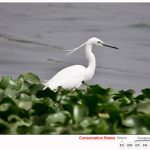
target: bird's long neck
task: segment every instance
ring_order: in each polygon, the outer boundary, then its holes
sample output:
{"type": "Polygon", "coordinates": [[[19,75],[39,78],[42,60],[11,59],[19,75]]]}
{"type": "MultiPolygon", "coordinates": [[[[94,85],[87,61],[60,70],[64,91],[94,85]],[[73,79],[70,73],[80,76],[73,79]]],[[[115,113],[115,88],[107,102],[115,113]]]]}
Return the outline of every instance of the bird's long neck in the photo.
{"type": "Polygon", "coordinates": [[[96,62],[94,54],[92,52],[92,45],[87,43],[85,47],[85,51],[86,57],[87,58],[89,63],[87,68],[87,72],[86,79],[87,81],[91,79],[93,77],[95,70],[96,66],[96,62]]]}

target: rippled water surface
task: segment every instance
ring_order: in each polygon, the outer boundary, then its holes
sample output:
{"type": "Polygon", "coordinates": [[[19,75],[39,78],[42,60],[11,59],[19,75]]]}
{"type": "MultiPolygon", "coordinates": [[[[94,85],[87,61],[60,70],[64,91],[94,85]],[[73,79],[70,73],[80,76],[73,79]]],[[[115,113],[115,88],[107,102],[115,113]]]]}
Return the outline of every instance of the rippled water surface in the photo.
{"type": "Polygon", "coordinates": [[[112,87],[118,89],[127,89],[132,88],[138,91],[143,88],[150,87],[150,4],[138,3],[131,4],[125,3],[80,3],[56,3],[34,4],[30,3],[18,4],[13,4],[9,3],[5,4],[0,3],[0,76],[5,75],[9,75],[16,77],[25,72],[32,72],[37,74],[41,79],[45,80],[49,79],[58,71],[63,68],[73,64],[81,64],[87,66],[87,61],[85,57],[83,49],[71,55],[67,56],[65,50],[77,47],[91,37],[97,37],[109,44],[119,47],[119,51],[113,49],[94,47],[93,51],[96,57],[97,65],[95,75],[90,82],[92,84],[98,83],[106,87],[112,87]]]}

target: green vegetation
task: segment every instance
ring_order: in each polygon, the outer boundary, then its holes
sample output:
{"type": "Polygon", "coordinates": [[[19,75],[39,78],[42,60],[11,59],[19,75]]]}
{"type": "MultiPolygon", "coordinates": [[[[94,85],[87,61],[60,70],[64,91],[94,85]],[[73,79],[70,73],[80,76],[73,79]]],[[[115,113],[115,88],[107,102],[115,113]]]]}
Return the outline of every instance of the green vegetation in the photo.
{"type": "Polygon", "coordinates": [[[28,74],[21,75],[15,80],[8,76],[3,77],[0,81],[0,134],[150,134],[150,89],[146,89],[142,90],[142,95],[136,96],[133,90],[122,91],[117,91],[110,88],[103,88],[98,85],[90,85],[92,86],[85,85],[85,89],[68,90],[66,89],[60,88],[56,91],[52,91],[48,88],[44,90],[39,78],[35,75],[31,73],[26,73],[28,74]]]}

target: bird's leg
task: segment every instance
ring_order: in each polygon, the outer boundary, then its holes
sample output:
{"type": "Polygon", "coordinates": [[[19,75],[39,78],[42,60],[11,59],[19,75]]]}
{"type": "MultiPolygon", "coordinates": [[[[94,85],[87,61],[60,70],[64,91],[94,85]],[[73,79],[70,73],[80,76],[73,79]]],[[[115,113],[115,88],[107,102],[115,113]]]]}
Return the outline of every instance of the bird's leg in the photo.
{"type": "Polygon", "coordinates": [[[81,82],[80,84],[79,84],[75,87],[72,89],[74,91],[79,88],[82,84],[81,82]]]}
{"type": "Polygon", "coordinates": [[[83,82],[81,83],[87,87],[89,87],[89,86],[85,81],[81,81],[83,82]]]}
{"type": "Polygon", "coordinates": [[[82,84],[88,87],[89,87],[87,83],[84,81],[83,81],[74,88],[72,89],[74,90],[78,89],[82,84]]]}
{"type": "Polygon", "coordinates": [[[71,90],[73,91],[77,90],[76,89],[76,87],[71,90]]]}
{"type": "Polygon", "coordinates": [[[75,87],[76,89],[80,87],[82,84],[81,82],[80,84],[79,84],[75,87]]]}

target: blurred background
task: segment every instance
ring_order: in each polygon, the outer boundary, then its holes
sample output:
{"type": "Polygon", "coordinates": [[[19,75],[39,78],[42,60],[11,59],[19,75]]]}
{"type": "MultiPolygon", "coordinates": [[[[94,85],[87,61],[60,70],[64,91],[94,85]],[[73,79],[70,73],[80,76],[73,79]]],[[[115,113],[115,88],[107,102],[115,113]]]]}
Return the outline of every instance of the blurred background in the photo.
{"type": "Polygon", "coordinates": [[[88,63],[85,57],[83,48],[71,55],[67,56],[65,50],[75,48],[92,37],[97,37],[109,44],[120,48],[118,50],[108,48],[94,47],[93,51],[96,57],[97,62],[97,66],[95,74],[93,78],[88,84],[99,84],[105,87],[111,87],[117,89],[128,89],[132,88],[138,92],[144,88],[150,87],[150,3],[13,3],[1,3],[0,6],[0,76],[10,75],[15,78],[23,73],[32,72],[38,75],[43,80],[48,80],[56,73],[63,68],[75,64],[81,64],[87,67],[88,63]]]}

